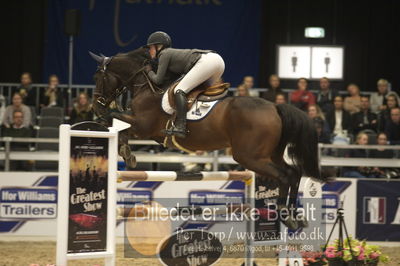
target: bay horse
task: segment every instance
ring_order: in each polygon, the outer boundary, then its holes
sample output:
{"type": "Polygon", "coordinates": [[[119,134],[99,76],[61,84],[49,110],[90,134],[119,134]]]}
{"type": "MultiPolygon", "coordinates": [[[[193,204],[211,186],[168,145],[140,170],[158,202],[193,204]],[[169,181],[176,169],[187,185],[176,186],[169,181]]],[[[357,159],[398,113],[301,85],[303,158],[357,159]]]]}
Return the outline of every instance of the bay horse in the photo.
{"type": "MultiPolygon", "coordinates": [[[[180,146],[193,151],[198,150],[210,151],[231,148],[233,159],[247,169],[254,171],[259,179],[269,182],[273,185],[279,186],[280,196],[277,206],[295,206],[300,180],[303,175],[311,177],[324,182],[325,178],[321,176],[318,161],[318,140],[316,128],[310,118],[302,111],[290,105],[284,104],[276,105],[263,99],[254,97],[227,97],[222,99],[214,107],[207,117],[198,121],[188,121],[188,133],[186,138],[175,138],[180,146]],[[293,165],[286,163],[283,157],[286,146],[288,146],[288,154],[293,161],[293,165]]],[[[130,136],[142,139],[152,139],[162,144],[166,136],[163,132],[171,116],[164,112],[161,105],[163,91],[159,90],[148,78],[143,67],[150,58],[147,48],[140,48],[127,53],[121,53],[111,57],[99,56],[91,54],[98,63],[98,68],[94,76],[95,84],[93,109],[99,118],[115,117],[131,124],[131,128],[124,131],[119,140],[119,152],[129,166],[135,166],[135,161],[127,142],[130,136]],[[131,92],[130,113],[116,112],[110,114],[110,104],[127,89],[131,92]]],[[[299,223],[288,220],[285,224],[291,228],[298,228],[299,223]]],[[[170,141],[167,146],[175,146],[170,141]]]]}

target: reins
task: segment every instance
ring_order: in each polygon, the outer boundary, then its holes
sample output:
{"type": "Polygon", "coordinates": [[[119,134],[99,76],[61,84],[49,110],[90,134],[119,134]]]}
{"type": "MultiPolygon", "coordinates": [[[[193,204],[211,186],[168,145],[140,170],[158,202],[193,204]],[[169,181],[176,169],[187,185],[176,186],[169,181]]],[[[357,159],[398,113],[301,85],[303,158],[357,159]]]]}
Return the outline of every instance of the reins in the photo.
{"type": "MultiPolygon", "coordinates": [[[[122,87],[115,89],[115,94],[111,96],[109,100],[106,100],[104,93],[104,83],[100,92],[94,92],[94,95],[97,95],[97,101],[101,106],[105,107],[109,105],[112,101],[116,99],[126,91],[130,87],[136,87],[140,88],[147,84],[148,84],[152,92],[159,95],[163,94],[164,92],[162,89],[154,85],[151,81],[148,76],[144,71],[145,67],[142,67],[132,75],[125,81],[121,77],[120,75],[112,71],[108,71],[107,73],[115,77],[122,82],[122,87]],[[138,84],[129,85],[132,80],[140,73],[144,75],[146,82],[138,84]]],[[[96,70],[101,72],[105,75],[106,74],[107,66],[112,60],[112,57],[105,61],[105,63],[101,66],[96,70]]],[[[133,93],[132,97],[136,96],[138,92],[135,92],[138,90],[133,89],[133,93]]],[[[103,80],[105,77],[103,75],[103,80]]]]}

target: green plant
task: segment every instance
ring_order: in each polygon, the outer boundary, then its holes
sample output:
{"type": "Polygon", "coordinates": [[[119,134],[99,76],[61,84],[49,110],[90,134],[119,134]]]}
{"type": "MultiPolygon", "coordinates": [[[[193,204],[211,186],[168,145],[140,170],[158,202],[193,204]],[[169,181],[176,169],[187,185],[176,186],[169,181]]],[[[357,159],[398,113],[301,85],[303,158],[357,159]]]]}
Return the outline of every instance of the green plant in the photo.
{"type": "Polygon", "coordinates": [[[375,245],[370,245],[364,240],[362,241],[349,237],[343,240],[343,245],[341,246],[338,239],[334,240],[333,244],[327,246],[324,252],[325,257],[330,261],[336,261],[341,260],[344,262],[356,262],[363,263],[360,265],[365,265],[380,262],[388,262],[390,258],[386,255],[382,254],[379,246],[375,245]]]}

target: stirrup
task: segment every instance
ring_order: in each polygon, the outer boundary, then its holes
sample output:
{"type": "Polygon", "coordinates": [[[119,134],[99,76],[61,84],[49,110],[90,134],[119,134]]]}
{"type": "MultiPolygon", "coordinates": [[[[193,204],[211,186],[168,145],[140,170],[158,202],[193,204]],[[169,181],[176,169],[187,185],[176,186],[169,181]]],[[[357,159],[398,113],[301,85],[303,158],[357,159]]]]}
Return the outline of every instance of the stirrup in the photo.
{"type": "Polygon", "coordinates": [[[178,137],[185,138],[188,132],[187,130],[180,130],[174,126],[171,127],[167,129],[162,130],[162,132],[166,134],[167,135],[171,136],[174,135],[178,137]]]}

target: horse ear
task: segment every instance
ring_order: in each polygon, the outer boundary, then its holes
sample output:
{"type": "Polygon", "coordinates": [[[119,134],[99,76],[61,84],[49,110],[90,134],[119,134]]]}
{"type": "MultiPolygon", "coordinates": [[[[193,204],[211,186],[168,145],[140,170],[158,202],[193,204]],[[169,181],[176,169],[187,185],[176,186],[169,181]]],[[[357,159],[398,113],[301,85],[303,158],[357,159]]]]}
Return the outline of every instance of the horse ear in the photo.
{"type": "Polygon", "coordinates": [[[104,58],[104,56],[102,57],[103,56],[99,56],[95,54],[90,51],[89,50],[89,55],[96,61],[100,64],[103,62],[104,58]]]}

